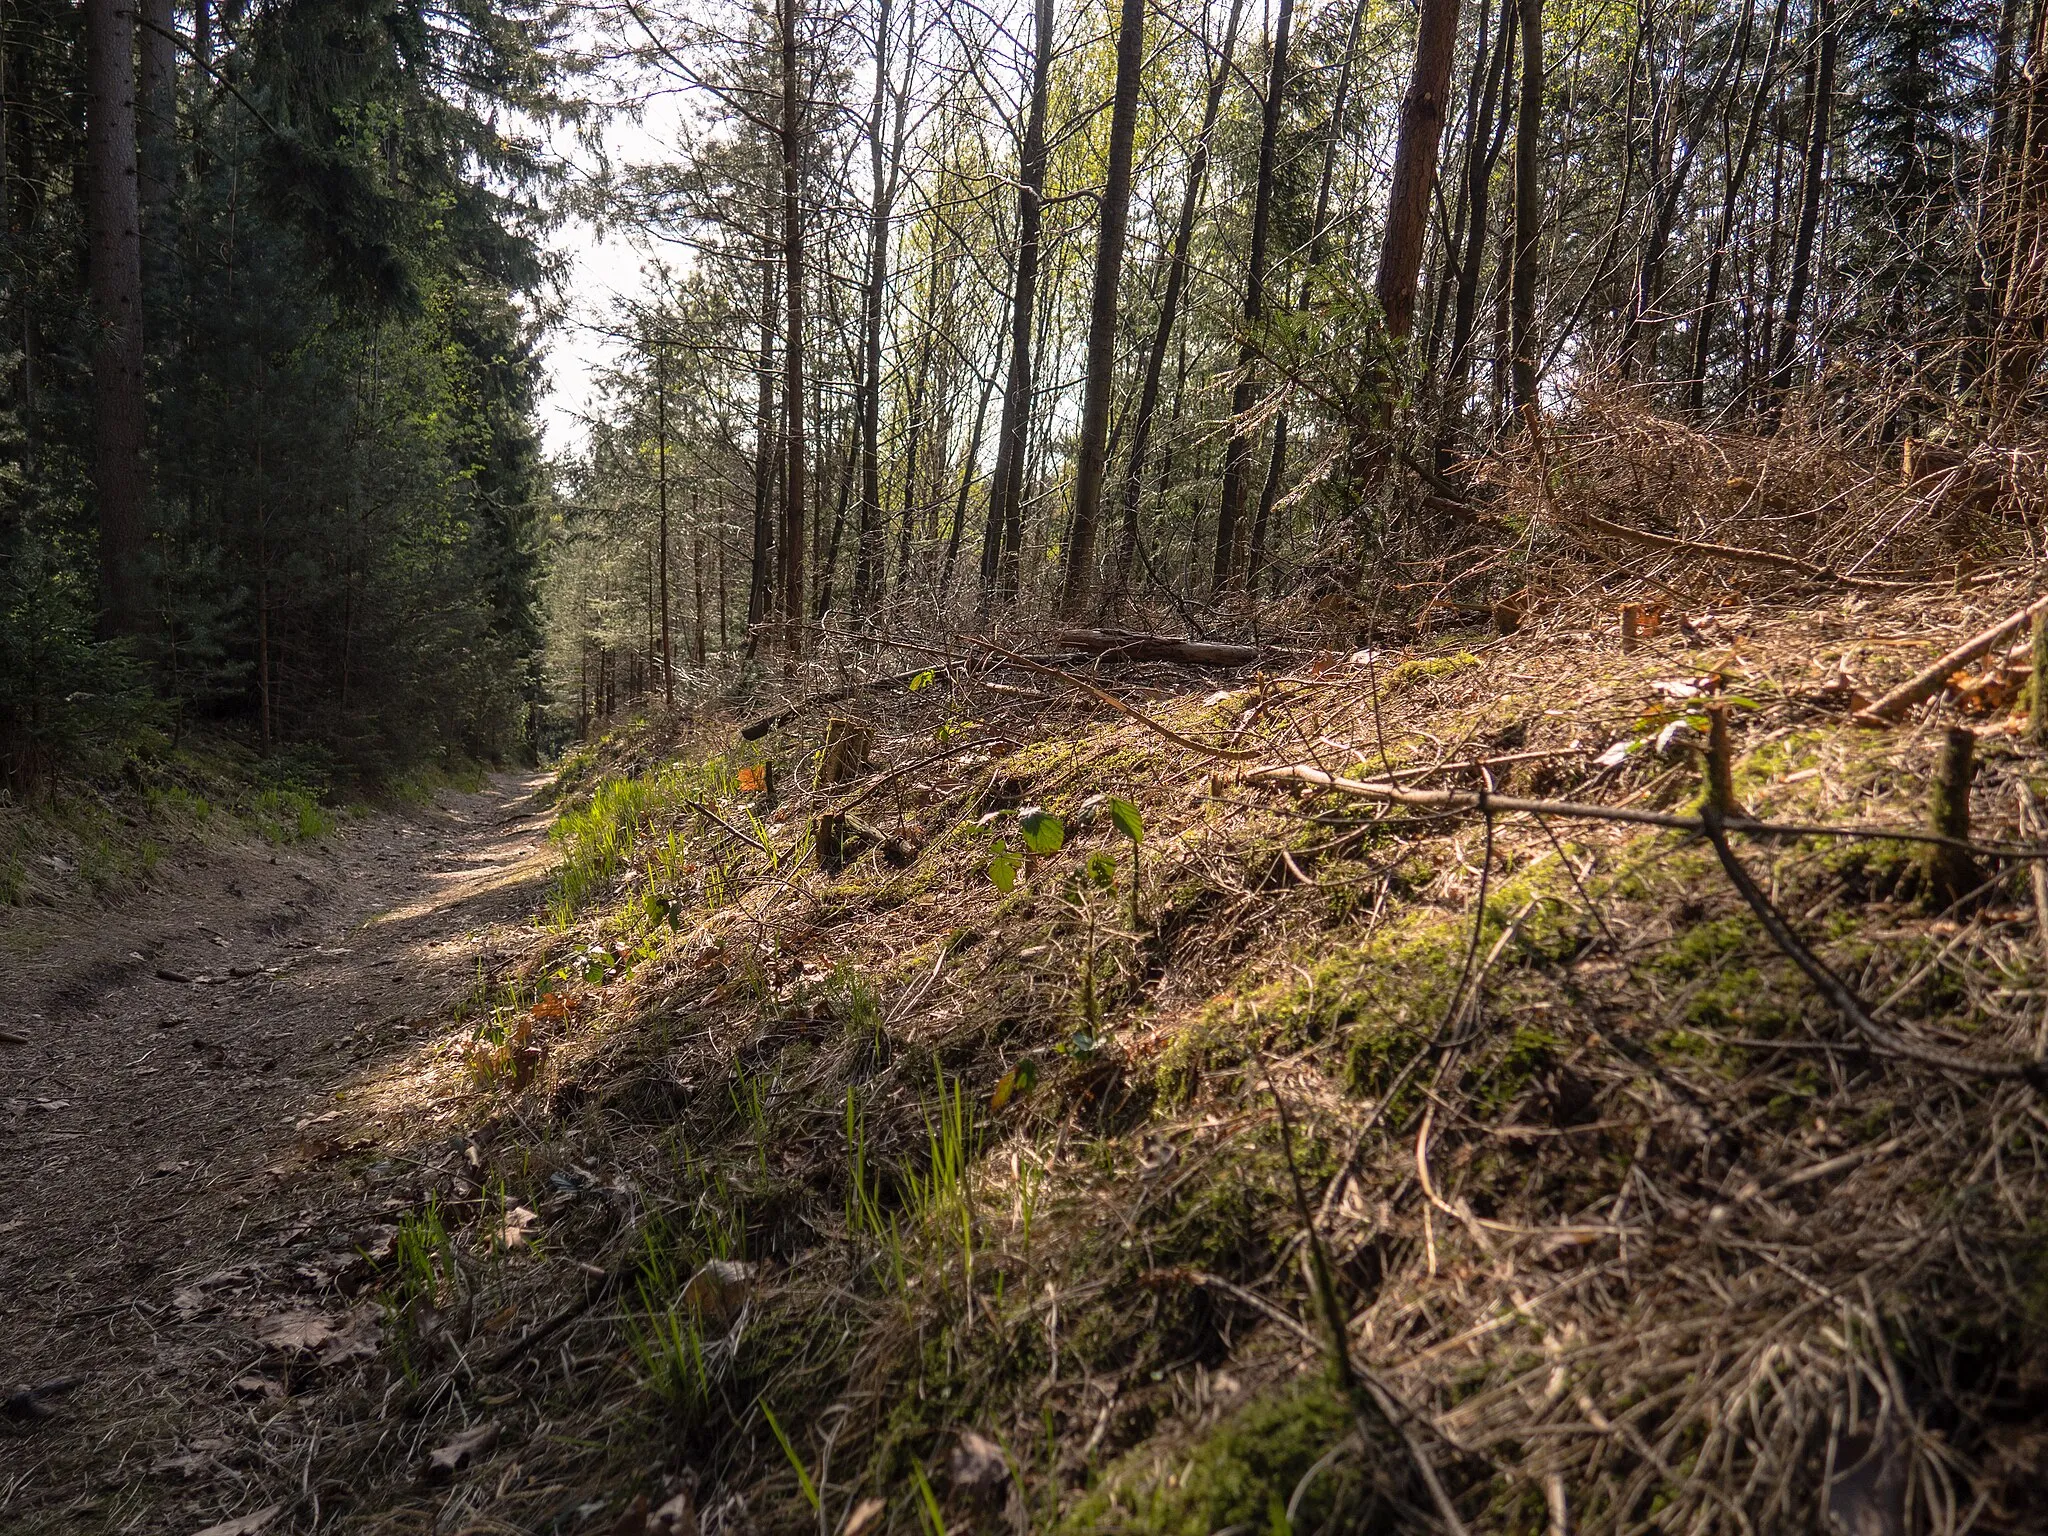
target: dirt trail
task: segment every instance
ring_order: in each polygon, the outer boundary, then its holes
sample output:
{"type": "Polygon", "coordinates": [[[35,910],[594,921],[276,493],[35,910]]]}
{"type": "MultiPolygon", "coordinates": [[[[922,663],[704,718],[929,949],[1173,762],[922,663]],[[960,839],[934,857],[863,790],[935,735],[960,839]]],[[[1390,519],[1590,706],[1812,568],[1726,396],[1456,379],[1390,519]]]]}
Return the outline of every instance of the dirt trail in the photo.
{"type": "MultiPolygon", "coordinates": [[[[168,1442],[141,1429],[149,1421],[184,1442],[184,1405],[221,1400],[219,1376],[253,1367],[247,1326],[223,1328],[238,1287],[276,1294],[293,1260],[326,1135],[350,1123],[385,1081],[420,1072],[448,1006],[471,987],[493,944],[493,925],[529,915],[545,881],[545,811],[532,799],[540,777],[503,774],[472,795],[446,792],[418,811],[362,816],[309,847],[205,849],[164,869],[151,892],[110,912],[10,914],[0,935],[0,1034],[0,1122],[0,1400],[21,1386],[84,1377],[31,1423],[19,1400],[0,1416],[0,1529],[192,1529],[160,1503],[146,1516],[121,1492],[138,1477],[176,1480],[180,1468],[151,1464],[168,1442]]],[[[202,1446],[184,1476],[218,1471],[202,1446]]]]}

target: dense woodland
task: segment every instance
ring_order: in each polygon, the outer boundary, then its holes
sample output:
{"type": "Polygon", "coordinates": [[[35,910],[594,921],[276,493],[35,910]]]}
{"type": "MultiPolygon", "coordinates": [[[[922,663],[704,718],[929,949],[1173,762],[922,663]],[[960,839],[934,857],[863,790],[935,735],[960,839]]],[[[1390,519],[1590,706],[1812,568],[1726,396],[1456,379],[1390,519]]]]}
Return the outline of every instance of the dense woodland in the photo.
{"type": "Polygon", "coordinates": [[[1302,5],[1289,0],[963,6],[938,0],[541,6],[276,0],[222,10],[25,0],[4,16],[5,375],[0,734],[17,781],[127,710],[175,732],[203,720],[375,769],[439,749],[498,754],[705,674],[730,682],[889,634],[938,633],[1049,614],[1215,632],[1286,622],[1270,605],[1375,592],[1391,603],[1499,601],[1513,574],[1446,566],[1496,460],[1543,420],[1615,400],[1718,431],[1794,435],[1877,456],[1911,435],[1958,451],[2026,442],[2042,328],[2043,11],[2019,5],[1753,0],[1302,5]],[[537,352],[551,308],[542,226],[568,214],[632,233],[660,253],[656,283],[600,320],[623,344],[585,443],[551,466],[536,453],[537,352]],[[557,142],[615,112],[679,126],[664,157],[570,166],[557,142]]]}

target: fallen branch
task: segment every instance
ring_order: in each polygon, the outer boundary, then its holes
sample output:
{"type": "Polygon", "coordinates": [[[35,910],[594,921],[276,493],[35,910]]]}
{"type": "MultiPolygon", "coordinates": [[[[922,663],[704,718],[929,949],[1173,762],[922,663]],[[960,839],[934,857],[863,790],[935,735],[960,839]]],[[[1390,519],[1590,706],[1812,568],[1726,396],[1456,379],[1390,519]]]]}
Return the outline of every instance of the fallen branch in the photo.
{"type": "Polygon", "coordinates": [[[1896,719],[1908,709],[1938,692],[1955,672],[2029,624],[2037,614],[2048,613],[2048,597],[2044,597],[1956,647],[1921,672],[1852,716],[1857,723],[1872,725],[1888,723],[1896,719]]]}
{"type": "Polygon", "coordinates": [[[1898,1035],[1877,1022],[1851,988],[1803,943],[1732,853],[1722,820],[1709,804],[1702,818],[1702,831],[1713,846],[1724,871],[1776,945],[1808,976],[1841,1016],[1883,1054],[1981,1078],[2025,1081],[2038,1092],[2048,1093],[2048,1062],[1988,1059],[1966,1052],[1919,1044],[1898,1035]]]}
{"type": "Polygon", "coordinates": [[[701,802],[688,799],[685,804],[735,838],[772,857],[774,852],[754,835],[726,821],[701,802]]]}
{"type": "MultiPolygon", "coordinates": [[[[1406,789],[1383,780],[1365,781],[1350,779],[1307,764],[1270,765],[1243,773],[1246,783],[1298,782],[1377,802],[1441,810],[1479,810],[1627,823],[1688,832],[1704,832],[1701,817],[1627,807],[1530,799],[1465,791],[1406,789]]],[[[2008,844],[1987,844],[1961,840],[1918,829],[1772,822],[1730,817],[1721,823],[1728,829],[1755,836],[1782,837],[1812,836],[1893,840],[1938,845],[1987,856],[2023,860],[2048,860],[2048,849],[2008,844]]]]}
{"type": "Polygon", "coordinates": [[[1011,664],[1041,675],[1055,678],[1086,691],[1100,701],[1174,743],[1212,758],[1245,762],[1263,754],[1258,748],[1220,748],[1197,741],[1176,731],[1104,690],[1066,670],[1008,651],[990,641],[975,638],[971,643],[1011,664]]]}
{"type": "Polygon", "coordinates": [[[1052,638],[1063,647],[1093,655],[1130,661],[1167,661],[1193,666],[1239,667],[1254,664],[1260,656],[1259,646],[1237,644],[1117,630],[1071,629],[1057,632],[1052,638]]]}

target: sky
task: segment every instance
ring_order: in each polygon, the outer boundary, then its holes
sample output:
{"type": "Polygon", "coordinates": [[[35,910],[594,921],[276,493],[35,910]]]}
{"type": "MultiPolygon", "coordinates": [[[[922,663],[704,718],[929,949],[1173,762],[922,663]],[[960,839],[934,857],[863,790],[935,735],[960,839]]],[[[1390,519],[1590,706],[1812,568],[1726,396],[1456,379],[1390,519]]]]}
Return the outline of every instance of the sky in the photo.
{"type": "MultiPolygon", "coordinates": [[[[553,233],[550,245],[572,263],[565,287],[570,301],[565,319],[549,335],[545,355],[549,386],[540,407],[546,453],[557,456],[575,451],[586,439],[584,420],[599,403],[598,373],[614,358],[618,343],[600,333],[618,298],[643,294],[647,287],[644,271],[652,256],[646,242],[617,229],[602,235],[588,220],[570,219],[553,233]]],[[[616,117],[603,127],[606,151],[613,164],[649,163],[673,153],[677,105],[672,98],[657,98],[643,121],[616,117]]],[[[587,157],[562,142],[557,148],[581,163],[587,157]]]]}

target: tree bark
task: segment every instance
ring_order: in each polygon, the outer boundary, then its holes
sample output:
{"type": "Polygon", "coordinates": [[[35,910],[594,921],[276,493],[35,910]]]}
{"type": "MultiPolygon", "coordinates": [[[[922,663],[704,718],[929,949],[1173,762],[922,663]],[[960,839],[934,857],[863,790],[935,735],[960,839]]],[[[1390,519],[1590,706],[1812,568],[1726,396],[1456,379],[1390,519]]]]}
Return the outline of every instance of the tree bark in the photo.
{"type": "Polygon", "coordinates": [[[1517,124],[1514,248],[1510,321],[1512,397],[1517,412],[1537,403],[1537,342],[1536,337],[1537,253],[1541,222],[1540,144],[1544,81],[1544,60],[1542,38],[1542,0],[1518,0],[1520,40],[1522,55],[1521,92],[1517,124]]]}
{"type": "Polygon", "coordinates": [[[1133,417],[1130,455],[1123,486],[1122,526],[1111,590],[1125,591],[1137,545],[1138,516],[1153,422],[1161,392],[1163,362],[1175,329],[1189,265],[1190,250],[1209,163],[1213,131],[1228,82],[1243,0],[1231,0],[1220,59],[1208,86],[1201,125],[1193,149],[1159,312],[1147,354],[1139,401],[1133,417]]]}
{"type": "MultiPolygon", "coordinates": [[[[1436,455],[1439,471],[1449,467],[1452,410],[1462,414],[1471,365],[1481,276],[1489,228],[1489,213],[1492,178],[1505,137],[1507,114],[1502,110],[1497,133],[1494,116],[1502,103],[1513,64],[1516,10],[1512,0],[1503,0],[1498,37],[1469,135],[1465,169],[1468,216],[1462,257],[1455,264],[1456,273],[1451,345],[1445,385],[1446,413],[1436,455]]],[[[1475,60],[1475,75],[1483,64],[1475,60]]]]}
{"type": "Polygon", "coordinates": [[[1114,370],[1118,299],[1130,203],[1139,84],[1142,73],[1146,0],[1122,0],[1111,117],[1106,184],[1101,202],[1072,517],[1065,552],[1065,567],[1058,609],[1062,617],[1076,617],[1088,603],[1094,586],[1095,549],[1108,450],[1108,428],[1114,370]]]}
{"type": "Polygon", "coordinates": [[[785,654],[793,660],[803,655],[805,636],[805,517],[806,473],[804,233],[800,203],[801,158],[798,24],[800,0],[778,0],[780,24],[782,231],[783,282],[785,286],[782,516],[779,543],[779,604],[785,654]]]}
{"type": "Polygon", "coordinates": [[[884,511],[881,502],[880,429],[883,311],[889,272],[889,227],[899,174],[907,117],[908,89],[897,94],[892,140],[886,151],[883,130],[889,93],[887,47],[893,7],[892,0],[878,0],[874,56],[876,77],[868,129],[872,191],[868,262],[863,314],[864,376],[861,430],[861,494],[853,591],[853,612],[865,615],[880,598],[885,582],[884,511]]]}
{"type": "Polygon", "coordinates": [[[1374,290],[1390,336],[1404,341],[1411,333],[1431,195],[1434,187],[1459,19],[1459,0],[1422,0],[1409,86],[1401,107],[1385,232],[1380,252],[1374,290]]]}
{"type": "Polygon", "coordinates": [[[761,289],[759,323],[759,349],[756,364],[757,397],[754,466],[754,509],[747,614],[749,654],[767,618],[774,573],[774,487],[777,452],[774,394],[775,377],[774,350],[776,320],[775,263],[764,248],[761,264],[761,289]]]}
{"type": "MultiPolygon", "coordinates": [[[[655,362],[658,432],[657,453],[659,594],[661,663],[665,707],[674,711],[673,660],[674,656],[669,578],[670,572],[670,522],[666,460],[668,447],[667,392],[665,349],[658,338],[655,343],[655,362]]],[[[701,651],[701,584],[699,598],[699,643],[701,651]]]]}
{"type": "Polygon", "coordinates": [[[1243,329],[1231,409],[1231,434],[1226,445],[1212,575],[1213,590],[1221,591],[1234,584],[1244,563],[1246,541],[1242,515],[1247,493],[1254,436],[1242,423],[1256,399],[1256,330],[1264,317],[1264,282],[1279,124],[1285,93],[1293,0],[1279,0],[1262,121],[1250,245],[1247,262],[1242,319],[1243,329]]]}
{"type": "Polygon", "coordinates": [[[1033,331],[1042,227],[1043,189],[1047,159],[1045,132],[1055,11],[1054,0],[1036,0],[1033,72],[1024,138],[1019,157],[1018,242],[1013,281],[1009,370],[1003,402],[981,562],[981,607],[985,614],[996,600],[1013,597],[1017,585],[1021,535],[1021,504],[1032,391],[1033,331]]]}
{"type": "Polygon", "coordinates": [[[97,332],[94,351],[93,476],[98,504],[101,633],[109,637],[135,634],[147,625],[147,606],[143,562],[146,481],[144,459],[145,418],[135,64],[135,0],[85,0],[88,70],[86,145],[89,188],[87,209],[90,282],[97,332]]]}
{"type": "Polygon", "coordinates": [[[1781,405],[1779,398],[1789,383],[1803,309],[1811,275],[1812,259],[1821,211],[1834,90],[1837,33],[1833,0],[1815,0],[1814,25],[1818,33],[1814,64],[1809,75],[1809,130],[1801,176],[1801,203],[1784,314],[1778,333],[1769,384],[1771,417],[1774,422],[1781,405]]]}

